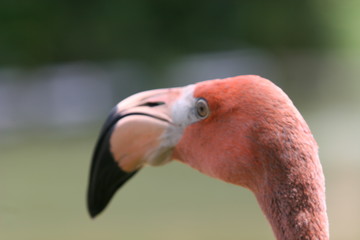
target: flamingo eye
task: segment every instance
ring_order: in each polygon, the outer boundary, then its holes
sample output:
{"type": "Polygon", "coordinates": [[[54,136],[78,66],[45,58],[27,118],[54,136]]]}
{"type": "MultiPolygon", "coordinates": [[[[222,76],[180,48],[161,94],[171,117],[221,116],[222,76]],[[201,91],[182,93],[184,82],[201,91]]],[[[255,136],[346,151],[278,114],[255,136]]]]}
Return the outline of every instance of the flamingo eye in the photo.
{"type": "Polygon", "coordinates": [[[207,117],[209,117],[208,116],[210,112],[208,104],[206,100],[202,98],[199,98],[196,102],[195,104],[196,112],[199,118],[203,119],[207,117]]]}

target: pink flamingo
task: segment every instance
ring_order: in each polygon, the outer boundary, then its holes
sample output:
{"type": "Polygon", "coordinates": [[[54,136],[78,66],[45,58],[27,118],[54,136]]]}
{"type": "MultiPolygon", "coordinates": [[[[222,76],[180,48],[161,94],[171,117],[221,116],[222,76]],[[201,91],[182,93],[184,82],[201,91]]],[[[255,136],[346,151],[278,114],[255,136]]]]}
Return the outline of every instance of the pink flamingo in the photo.
{"type": "Polygon", "coordinates": [[[318,154],[317,145],[306,123],[287,95],[279,88],[264,78],[249,75],[217,80],[206,81],[180,88],[160,89],[138,93],[120,102],[114,109],[105,124],[95,150],[91,168],[88,195],[88,207],[91,217],[96,216],[106,207],[116,190],[145,165],[157,166],[176,160],[183,162],[205,174],[246,188],[253,192],[262,210],[269,222],[277,239],[329,239],[327,214],[326,210],[324,177],[318,154]]]}

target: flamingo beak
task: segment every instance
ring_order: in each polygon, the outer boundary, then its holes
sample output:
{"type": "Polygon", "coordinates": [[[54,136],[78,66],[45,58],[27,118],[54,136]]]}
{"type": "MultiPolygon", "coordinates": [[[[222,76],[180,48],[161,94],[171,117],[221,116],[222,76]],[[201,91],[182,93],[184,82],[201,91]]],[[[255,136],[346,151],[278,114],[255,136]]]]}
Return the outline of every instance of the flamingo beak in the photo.
{"type": "Polygon", "coordinates": [[[171,113],[172,105],[181,93],[181,88],[172,88],[147,91],[133,95],[120,102],[113,110],[102,128],[100,136],[96,145],[91,166],[87,199],[89,214],[94,217],[103,211],[110,201],[115,192],[145,164],[152,165],[158,165],[163,164],[171,160],[172,150],[171,148],[163,146],[162,142],[164,135],[168,128],[172,123],[171,113]]]}

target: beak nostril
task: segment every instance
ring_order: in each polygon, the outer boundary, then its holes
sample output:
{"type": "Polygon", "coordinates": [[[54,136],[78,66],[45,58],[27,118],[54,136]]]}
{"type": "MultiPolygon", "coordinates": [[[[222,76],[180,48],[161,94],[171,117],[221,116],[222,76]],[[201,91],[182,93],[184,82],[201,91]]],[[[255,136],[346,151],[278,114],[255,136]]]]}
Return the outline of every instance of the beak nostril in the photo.
{"type": "Polygon", "coordinates": [[[142,106],[155,107],[158,106],[163,105],[166,103],[164,102],[147,102],[138,106],[142,106]]]}

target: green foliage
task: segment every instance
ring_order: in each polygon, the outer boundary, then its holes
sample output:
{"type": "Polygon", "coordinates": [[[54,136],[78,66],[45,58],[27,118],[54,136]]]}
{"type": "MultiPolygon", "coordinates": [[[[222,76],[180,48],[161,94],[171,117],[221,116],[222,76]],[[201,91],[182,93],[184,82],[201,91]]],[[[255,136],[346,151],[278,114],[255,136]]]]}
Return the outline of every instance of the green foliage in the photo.
{"type": "Polygon", "coordinates": [[[195,52],[224,50],[245,47],[256,47],[276,51],[293,48],[317,48],[325,45],[326,41],[323,37],[322,28],[323,23],[310,0],[296,1],[281,0],[277,1],[237,1],[233,0],[225,1],[220,0],[200,1],[169,1],[161,0],[147,1],[143,0],[125,1],[112,0],[96,1],[77,1],[61,0],[47,1],[43,0],[21,1],[2,0],[0,4],[0,64],[18,64],[33,65],[51,62],[82,60],[103,60],[124,58],[129,59],[138,59],[148,61],[159,61],[178,55],[195,52]]]}

